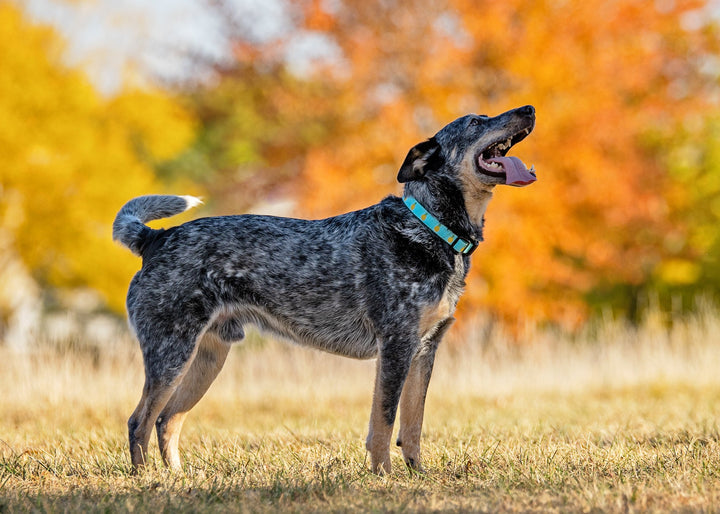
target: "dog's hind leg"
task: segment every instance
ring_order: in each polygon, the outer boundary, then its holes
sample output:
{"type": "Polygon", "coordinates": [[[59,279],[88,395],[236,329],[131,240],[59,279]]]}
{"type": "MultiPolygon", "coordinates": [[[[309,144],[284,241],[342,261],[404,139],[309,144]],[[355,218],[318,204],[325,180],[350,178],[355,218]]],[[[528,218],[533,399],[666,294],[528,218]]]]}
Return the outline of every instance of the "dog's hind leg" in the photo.
{"type": "MultiPolygon", "coordinates": [[[[155,422],[177,388],[195,355],[198,332],[174,333],[174,329],[168,327],[162,336],[150,343],[144,338],[140,340],[145,368],[145,382],[141,399],[128,421],[128,430],[132,467],[136,471],[146,463],[149,439],[155,422]]],[[[155,333],[162,333],[158,323],[155,327],[155,333]]],[[[187,325],[203,327],[201,323],[194,324],[188,321],[187,325]]]]}
{"type": "Polygon", "coordinates": [[[397,445],[402,447],[403,456],[406,463],[409,467],[418,471],[422,471],[420,452],[420,442],[426,394],[433,368],[436,350],[443,336],[454,319],[450,318],[441,322],[433,328],[432,333],[425,337],[417,354],[413,357],[400,399],[400,426],[397,441],[397,445]]]}
{"type": "Polygon", "coordinates": [[[178,448],[179,438],[183,423],[189,411],[193,408],[206,392],[221,370],[228,354],[231,344],[225,342],[213,332],[207,332],[199,342],[196,354],[185,375],[155,423],[159,445],[162,457],[166,465],[175,470],[181,469],[181,463],[178,448]]]}
{"type": "Polygon", "coordinates": [[[135,472],[145,465],[148,449],[148,445],[153,426],[155,421],[175,390],[175,383],[157,379],[147,374],[141,399],[128,421],[128,432],[132,467],[135,472]]]}
{"type": "Polygon", "coordinates": [[[391,340],[384,344],[379,353],[377,361],[377,369],[374,393],[370,419],[369,433],[366,442],[366,446],[371,456],[371,468],[374,473],[389,473],[391,469],[390,452],[390,442],[398,404],[403,385],[407,375],[415,345],[411,344],[400,344],[396,341],[391,340]]]}

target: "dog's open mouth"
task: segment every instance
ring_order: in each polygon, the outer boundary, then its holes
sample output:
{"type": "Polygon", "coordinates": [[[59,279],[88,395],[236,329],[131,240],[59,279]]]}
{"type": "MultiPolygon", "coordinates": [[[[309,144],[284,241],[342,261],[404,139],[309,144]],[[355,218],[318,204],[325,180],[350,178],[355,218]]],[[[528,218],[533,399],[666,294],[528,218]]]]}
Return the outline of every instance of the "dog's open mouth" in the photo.
{"type": "Polygon", "coordinates": [[[491,144],[484,150],[477,155],[476,160],[479,173],[503,179],[507,185],[520,186],[525,186],[537,180],[533,165],[528,169],[526,165],[517,157],[506,157],[508,150],[514,145],[521,141],[531,132],[532,128],[526,128],[509,138],[497,141],[491,144]]]}

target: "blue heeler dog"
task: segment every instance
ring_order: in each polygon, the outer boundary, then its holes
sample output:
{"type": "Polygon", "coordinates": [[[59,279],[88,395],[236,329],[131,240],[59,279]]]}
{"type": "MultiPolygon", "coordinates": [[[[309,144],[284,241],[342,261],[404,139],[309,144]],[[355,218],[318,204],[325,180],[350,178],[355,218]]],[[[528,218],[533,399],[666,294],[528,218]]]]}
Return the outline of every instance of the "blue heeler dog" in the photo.
{"type": "Polygon", "coordinates": [[[142,258],[142,269],[132,278],[127,299],[128,318],[142,349],[146,378],[141,399],[128,422],[131,459],[134,469],[144,466],[153,423],[156,428],[163,461],[172,468],[181,468],[178,445],[182,424],[189,410],[200,400],[222,367],[232,343],[242,340],[246,323],[300,344],[359,359],[378,358],[367,446],[373,472],[390,472],[390,442],[398,405],[400,409],[400,427],[397,442],[408,466],[419,471],[421,427],[426,393],[438,344],[452,322],[457,302],[463,291],[472,253],[482,239],[484,213],[496,184],[527,185],[536,177],[518,158],[505,156],[509,148],[526,137],[535,125],[535,109],[527,105],[494,117],[470,114],[451,122],[430,139],[411,148],[398,173],[398,181],[405,184],[403,198],[391,196],[368,208],[320,221],[249,215],[202,218],[164,230],[153,230],[145,222],[174,215],[196,205],[200,200],[185,196],[146,196],[135,198],[122,207],[113,224],[113,237],[142,258]]]}

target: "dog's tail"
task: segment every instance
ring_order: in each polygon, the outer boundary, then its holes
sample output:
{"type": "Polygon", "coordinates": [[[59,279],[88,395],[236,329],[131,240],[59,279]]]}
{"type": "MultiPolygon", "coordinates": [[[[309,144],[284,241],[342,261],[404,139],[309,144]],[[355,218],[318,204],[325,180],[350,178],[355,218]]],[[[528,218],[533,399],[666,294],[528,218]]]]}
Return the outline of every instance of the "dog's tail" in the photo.
{"type": "Polygon", "coordinates": [[[135,255],[141,256],[144,243],[148,237],[154,230],[144,224],[149,221],[169,217],[183,212],[202,203],[201,199],[190,196],[157,195],[148,195],[135,198],[126,203],[119,211],[113,223],[113,240],[118,241],[132,251],[135,255]]]}

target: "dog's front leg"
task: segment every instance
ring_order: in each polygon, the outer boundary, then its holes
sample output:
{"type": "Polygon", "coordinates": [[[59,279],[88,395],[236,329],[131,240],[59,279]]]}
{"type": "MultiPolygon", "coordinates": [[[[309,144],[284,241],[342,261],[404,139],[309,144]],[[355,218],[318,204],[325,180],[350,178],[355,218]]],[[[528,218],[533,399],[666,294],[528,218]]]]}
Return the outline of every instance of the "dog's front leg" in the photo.
{"type": "Polygon", "coordinates": [[[397,344],[392,340],[388,340],[382,346],[378,356],[374,395],[370,419],[369,433],[366,442],[366,446],[371,456],[371,469],[376,474],[389,473],[391,469],[390,452],[390,443],[399,400],[404,382],[407,376],[413,352],[417,345],[397,344]]]}
{"type": "Polygon", "coordinates": [[[409,467],[422,473],[420,450],[420,442],[426,395],[433,368],[436,351],[442,338],[454,319],[449,318],[437,324],[423,339],[420,348],[413,358],[400,398],[400,426],[397,441],[397,445],[402,447],[403,456],[406,463],[409,467]]]}

